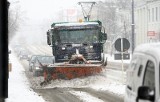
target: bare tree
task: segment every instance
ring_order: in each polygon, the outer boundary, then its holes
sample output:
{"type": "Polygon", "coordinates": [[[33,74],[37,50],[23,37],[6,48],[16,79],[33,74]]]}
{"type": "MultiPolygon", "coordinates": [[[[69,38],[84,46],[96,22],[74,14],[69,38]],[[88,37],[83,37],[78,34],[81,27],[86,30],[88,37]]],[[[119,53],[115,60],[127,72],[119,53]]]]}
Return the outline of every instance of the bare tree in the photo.
{"type": "Polygon", "coordinates": [[[98,7],[97,5],[97,12],[98,12],[97,16],[98,20],[102,21],[103,25],[105,28],[107,33],[108,39],[107,39],[110,44],[112,45],[106,45],[109,46],[113,46],[114,43],[117,38],[121,36],[122,37],[129,38],[130,34],[131,27],[130,20],[131,4],[131,0],[106,0],[103,2],[101,1],[97,3],[98,7]]]}
{"type": "Polygon", "coordinates": [[[9,8],[8,21],[9,36],[9,40],[10,40],[15,36],[17,31],[19,30],[20,26],[20,24],[23,24],[25,19],[24,14],[24,12],[22,12],[20,6],[15,7],[17,8],[9,8]]]}
{"type": "Polygon", "coordinates": [[[117,7],[118,7],[120,12],[119,15],[121,21],[121,25],[120,28],[121,29],[122,37],[129,38],[131,27],[131,0],[118,0],[117,3],[117,7]]]}
{"type": "Polygon", "coordinates": [[[119,7],[121,9],[130,9],[131,5],[131,0],[117,0],[117,7],[119,7]]]}
{"type": "Polygon", "coordinates": [[[101,20],[105,28],[107,33],[108,33],[108,40],[111,40],[111,38],[110,34],[115,34],[116,33],[118,29],[117,30],[117,25],[116,21],[117,23],[116,9],[117,9],[115,3],[113,2],[99,2],[98,5],[99,5],[97,9],[98,9],[98,19],[101,20]]]}
{"type": "Polygon", "coordinates": [[[128,36],[128,35],[130,28],[129,20],[131,1],[129,0],[116,0],[118,1],[114,0],[113,1],[111,0],[107,0],[104,2],[98,2],[97,10],[98,12],[98,19],[101,20],[108,34],[108,40],[112,41],[113,39],[114,41],[114,37],[121,36],[129,37],[128,36]]]}

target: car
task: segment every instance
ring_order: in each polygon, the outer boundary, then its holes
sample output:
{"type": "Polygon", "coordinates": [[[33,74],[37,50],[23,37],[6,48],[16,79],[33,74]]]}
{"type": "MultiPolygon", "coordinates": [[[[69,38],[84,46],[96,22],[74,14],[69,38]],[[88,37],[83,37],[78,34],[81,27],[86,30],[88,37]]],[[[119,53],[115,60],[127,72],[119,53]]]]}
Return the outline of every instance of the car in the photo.
{"type": "Polygon", "coordinates": [[[152,43],[148,44],[143,44],[138,46],[134,51],[129,67],[126,72],[127,74],[127,80],[126,85],[125,96],[124,101],[127,102],[160,102],[160,43],[152,43]]]}
{"type": "Polygon", "coordinates": [[[25,59],[27,59],[28,61],[29,55],[29,51],[25,50],[21,50],[18,55],[20,60],[25,59]]]}
{"type": "Polygon", "coordinates": [[[32,72],[33,70],[32,71],[33,67],[33,66],[35,62],[37,57],[42,55],[33,55],[28,59],[29,63],[29,71],[32,72]]]}
{"type": "Polygon", "coordinates": [[[55,62],[55,58],[53,56],[41,55],[33,55],[30,60],[29,63],[29,71],[32,72],[33,72],[33,76],[37,76],[35,77],[40,76],[43,74],[42,71],[43,73],[43,71],[41,67],[44,66],[51,64],[54,64],[55,62]]]}

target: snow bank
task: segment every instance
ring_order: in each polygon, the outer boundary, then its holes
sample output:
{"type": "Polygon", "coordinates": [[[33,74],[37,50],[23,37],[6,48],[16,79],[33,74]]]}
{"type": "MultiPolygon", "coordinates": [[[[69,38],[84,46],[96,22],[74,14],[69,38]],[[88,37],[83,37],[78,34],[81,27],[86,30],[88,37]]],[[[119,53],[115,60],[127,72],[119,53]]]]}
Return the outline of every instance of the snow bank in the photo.
{"type": "Polygon", "coordinates": [[[40,96],[36,93],[29,87],[29,83],[25,75],[25,71],[23,67],[19,62],[16,57],[13,57],[15,56],[11,54],[10,57],[10,59],[12,63],[12,70],[10,73],[9,71],[8,87],[8,98],[4,101],[9,102],[23,102],[21,101],[26,102],[45,102],[41,96],[40,96]]]}

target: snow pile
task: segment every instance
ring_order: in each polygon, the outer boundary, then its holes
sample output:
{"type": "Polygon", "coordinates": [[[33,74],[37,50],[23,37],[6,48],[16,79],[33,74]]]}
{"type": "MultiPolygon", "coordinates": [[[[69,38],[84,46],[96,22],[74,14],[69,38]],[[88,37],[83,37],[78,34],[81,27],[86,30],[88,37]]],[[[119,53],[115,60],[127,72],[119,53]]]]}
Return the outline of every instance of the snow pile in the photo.
{"type": "Polygon", "coordinates": [[[8,99],[7,97],[6,102],[23,102],[21,101],[26,102],[45,102],[41,96],[40,96],[36,93],[30,88],[29,87],[29,83],[25,75],[25,71],[23,67],[19,62],[16,57],[14,57],[11,53],[10,58],[10,59],[12,63],[12,70],[10,73],[9,71],[8,87],[8,99]]]}
{"type": "MultiPolygon", "coordinates": [[[[83,88],[87,87],[92,88],[96,90],[103,91],[108,91],[119,96],[122,96],[123,98],[125,91],[125,80],[126,79],[122,80],[122,72],[120,71],[116,72],[118,71],[111,72],[113,71],[108,69],[106,70],[105,70],[100,74],[98,74],[86,77],[77,78],[69,80],[65,80],[61,79],[52,80],[49,84],[42,86],[40,86],[40,83],[44,81],[43,78],[44,77],[36,77],[32,79],[30,80],[32,80],[31,87],[34,88],[38,89],[49,88],[63,87],[78,88],[83,88]],[[115,78],[114,77],[118,75],[119,73],[119,76],[115,78]]],[[[108,58],[110,61],[114,61],[113,56],[109,56],[108,54],[108,58]]],[[[126,63],[128,63],[131,61],[127,60],[126,63]]],[[[118,60],[117,62],[122,62],[118,60]]],[[[124,75],[125,77],[125,72],[124,75]]]]}
{"type": "Polygon", "coordinates": [[[119,96],[122,96],[123,98],[125,91],[125,84],[118,80],[114,80],[107,78],[107,75],[105,71],[103,73],[91,76],[79,78],[77,78],[69,80],[65,80],[61,79],[53,80],[48,84],[44,86],[40,86],[40,84],[36,84],[38,85],[33,87],[35,88],[39,88],[37,89],[46,88],[52,88],[61,87],[65,88],[63,87],[78,88],[83,88],[87,87],[92,88],[96,90],[103,91],[108,91],[119,96]]]}
{"type": "MultiPolygon", "coordinates": [[[[110,54],[105,54],[105,57],[107,57],[107,61],[112,62],[122,63],[122,60],[116,60],[114,59],[114,55],[111,56],[110,54]]],[[[132,59],[132,54],[130,54],[130,59],[128,60],[123,60],[123,63],[130,63],[131,57],[132,59]]]]}
{"type": "Polygon", "coordinates": [[[95,83],[95,82],[105,76],[98,75],[94,75],[94,76],[83,77],[81,78],[77,78],[69,80],[58,79],[56,80],[52,80],[51,83],[43,87],[46,88],[61,87],[68,87],[77,88],[88,87],[88,85],[95,83]]]}

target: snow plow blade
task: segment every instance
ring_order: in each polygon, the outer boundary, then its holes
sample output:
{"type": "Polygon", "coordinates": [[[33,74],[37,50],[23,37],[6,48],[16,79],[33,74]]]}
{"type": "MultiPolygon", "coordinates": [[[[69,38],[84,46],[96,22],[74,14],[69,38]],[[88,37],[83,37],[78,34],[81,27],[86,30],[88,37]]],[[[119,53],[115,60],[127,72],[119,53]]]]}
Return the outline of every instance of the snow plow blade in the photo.
{"type": "Polygon", "coordinates": [[[40,84],[41,86],[46,84],[52,80],[61,79],[69,80],[75,78],[80,78],[82,77],[94,75],[99,73],[102,72],[102,71],[104,67],[105,66],[98,64],[100,65],[94,64],[54,64],[54,65],[43,67],[43,71],[44,81],[40,84]]]}
{"type": "Polygon", "coordinates": [[[41,83],[41,85],[42,85],[49,82],[50,80],[61,79],[68,79],[79,78],[81,77],[93,75],[101,72],[104,66],[106,66],[106,63],[103,63],[106,61],[98,62],[93,62],[95,63],[87,61],[82,55],[78,54],[74,55],[73,55],[71,59],[70,58],[69,62],[65,63],[57,63],[47,66],[43,66],[43,70],[44,82],[41,83]]]}
{"type": "Polygon", "coordinates": [[[51,78],[52,76],[52,79],[71,79],[84,76],[88,76],[93,74],[100,73],[102,71],[102,67],[100,65],[88,64],[82,65],[81,63],[80,65],[76,64],[75,65],[73,64],[63,64],[61,65],[57,65],[48,67],[44,69],[44,79],[47,80],[48,74],[51,78]]]}

